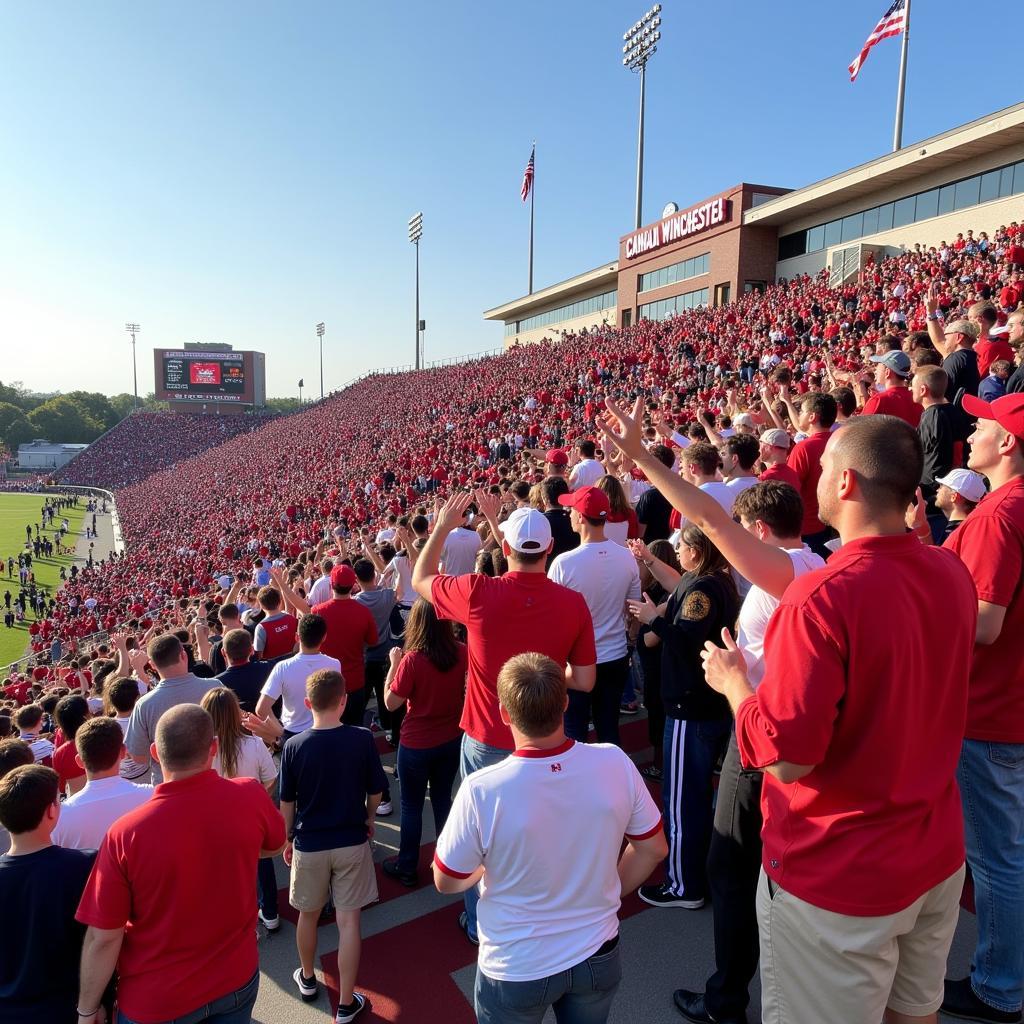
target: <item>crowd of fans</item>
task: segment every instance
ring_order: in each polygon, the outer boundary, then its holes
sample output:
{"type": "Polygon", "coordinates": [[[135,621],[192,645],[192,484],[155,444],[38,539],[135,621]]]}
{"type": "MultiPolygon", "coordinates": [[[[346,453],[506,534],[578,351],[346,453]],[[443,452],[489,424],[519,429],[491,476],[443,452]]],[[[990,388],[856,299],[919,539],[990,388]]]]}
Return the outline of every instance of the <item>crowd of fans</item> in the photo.
{"type": "Polygon", "coordinates": [[[266,423],[266,417],[248,414],[220,416],[181,413],[135,412],[128,416],[90,445],[56,474],[58,481],[68,484],[116,489],[139,483],[158,471],[174,467],[234,437],[257,430],[266,423]]]}
{"type": "Polygon", "coordinates": [[[13,854],[1,860],[0,893],[37,886],[28,857],[69,877],[36,911],[62,923],[66,953],[40,968],[41,950],[13,935],[1,951],[0,995],[51,999],[54,1019],[100,1020],[116,968],[122,1019],[150,1024],[220,1005],[210,1020],[248,1020],[258,985],[254,920],[280,927],[270,859],[282,852],[298,913],[296,991],[315,1000],[316,920],[331,901],[339,932],[340,1024],[358,1016],[359,909],[377,897],[370,850],[374,817],[393,813],[389,780],[365,725],[371,712],[400,752],[402,846],[383,870],[412,887],[427,788],[439,834],[433,873],[438,890],[466,895],[459,926],[479,949],[475,1002],[480,1021],[538,1020],[550,1003],[564,1020],[605,1020],[620,979],[618,894],[634,890],[653,908],[714,908],[717,970],[702,989],[676,989],[672,1001],[688,1021],[743,1021],[760,954],[765,1022],[934,1020],[938,1007],[973,1020],[1020,1021],[1024,967],[1024,682],[1015,638],[1024,622],[1024,378],[1014,366],[1024,347],[1024,236],[1016,225],[888,257],[838,289],[806,276],[662,322],[587,331],[464,366],[367,379],[305,413],[273,422],[143,478],[147,453],[118,454],[134,483],[116,494],[127,553],[68,582],[45,628],[69,648],[103,629],[111,639],[51,664],[42,639],[31,675],[7,679],[0,729],[20,734],[0,749],[0,821],[11,834],[13,854]],[[978,910],[978,947],[970,978],[942,982],[965,876],[965,848],[978,910]],[[660,790],[660,810],[641,774],[618,748],[618,719],[643,699],[655,758],[642,774],[660,790]],[[50,836],[83,803],[91,807],[96,864],[59,863],[50,836]],[[169,914],[208,922],[162,975],[169,914]],[[232,950],[223,973],[193,976],[212,948],[232,950]],[[161,829],[189,832],[189,851],[160,849],[161,829]],[[196,809],[229,828],[179,826],[196,809]],[[78,723],[66,703],[84,698],[94,719],[78,723]],[[266,796],[280,769],[280,815],[266,796]],[[104,747],[91,725],[115,720],[104,747]],[[577,868],[580,844],[593,853],[586,872],[577,868]],[[155,796],[137,790],[151,772],[155,796]]]}

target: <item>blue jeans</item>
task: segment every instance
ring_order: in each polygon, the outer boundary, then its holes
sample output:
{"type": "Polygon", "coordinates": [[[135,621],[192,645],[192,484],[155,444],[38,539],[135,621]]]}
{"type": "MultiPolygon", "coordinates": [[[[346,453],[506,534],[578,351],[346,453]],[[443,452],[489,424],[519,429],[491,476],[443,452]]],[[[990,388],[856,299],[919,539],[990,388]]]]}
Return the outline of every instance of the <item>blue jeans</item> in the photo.
{"type": "Polygon", "coordinates": [[[401,819],[400,846],[397,866],[400,871],[414,873],[417,868],[421,838],[424,801],[429,788],[436,833],[440,835],[451,809],[453,784],[459,769],[460,740],[457,738],[435,747],[419,749],[399,745],[397,759],[401,782],[401,819]]]}
{"type": "MultiPolygon", "coordinates": [[[[253,977],[242,987],[205,1005],[196,1010],[181,1016],[168,1020],[161,1024],[200,1024],[205,1021],[214,1024],[249,1024],[258,993],[260,975],[258,969],[253,977]]],[[[117,1024],[138,1024],[118,1009],[117,1024]]]]}
{"type": "Polygon", "coordinates": [[[621,979],[621,958],[617,939],[614,948],[604,953],[599,952],[571,968],[545,978],[523,982],[500,981],[489,978],[477,969],[474,1000],[478,1024],[540,1024],[548,1008],[552,1006],[557,1024],[603,1024],[607,1021],[613,999],[621,979]]]}
{"type": "MultiPolygon", "coordinates": [[[[461,741],[460,773],[462,780],[480,769],[502,762],[512,751],[491,746],[476,740],[464,734],[461,741]]],[[[471,939],[477,940],[477,905],[480,897],[475,885],[465,892],[464,897],[465,910],[467,917],[467,931],[471,939]]]]}
{"type": "Polygon", "coordinates": [[[733,720],[691,721],[667,718],[665,723],[662,789],[664,823],[669,852],[666,864],[666,880],[671,892],[688,900],[698,900],[707,898],[706,863],[709,851],[713,820],[712,776],[716,762],[726,748],[733,720]]]}
{"type": "Polygon", "coordinates": [[[1008,1013],[1021,1009],[1024,980],[1024,804],[1024,743],[1010,744],[967,739],[963,743],[958,769],[958,779],[964,813],[967,860],[973,874],[978,933],[978,941],[972,962],[971,983],[976,994],[984,1003],[1008,1013]]]}

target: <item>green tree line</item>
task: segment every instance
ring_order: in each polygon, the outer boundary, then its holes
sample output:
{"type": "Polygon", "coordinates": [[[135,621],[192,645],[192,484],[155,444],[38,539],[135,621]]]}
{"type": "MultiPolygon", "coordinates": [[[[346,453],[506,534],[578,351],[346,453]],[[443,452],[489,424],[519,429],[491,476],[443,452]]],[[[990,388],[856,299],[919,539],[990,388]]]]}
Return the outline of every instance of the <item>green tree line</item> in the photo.
{"type": "MultiPolygon", "coordinates": [[[[0,441],[14,457],[19,445],[40,437],[56,443],[90,443],[126,416],[133,409],[134,397],[126,393],[110,396],[95,392],[75,391],[64,394],[43,394],[27,390],[18,381],[7,385],[0,381],[0,441]]],[[[161,408],[151,393],[140,401],[140,408],[161,408]]]]}

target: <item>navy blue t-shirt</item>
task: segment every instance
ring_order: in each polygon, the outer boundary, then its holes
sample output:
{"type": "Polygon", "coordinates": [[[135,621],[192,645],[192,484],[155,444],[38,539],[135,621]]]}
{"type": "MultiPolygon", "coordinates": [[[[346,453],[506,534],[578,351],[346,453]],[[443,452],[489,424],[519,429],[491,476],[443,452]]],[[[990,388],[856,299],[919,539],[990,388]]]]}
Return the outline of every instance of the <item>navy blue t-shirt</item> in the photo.
{"type": "Polygon", "coordinates": [[[85,929],[74,917],[96,853],[52,846],[30,854],[0,856],[0,905],[3,909],[4,924],[0,929],[0,1018],[6,1024],[38,1024],[43,1021],[55,1024],[72,1024],[76,1021],[80,958],[85,929]]]}
{"type": "Polygon", "coordinates": [[[295,803],[294,828],[294,847],[302,852],[312,852],[358,845],[367,841],[366,814],[367,795],[383,793],[386,780],[372,733],[364,728],[342,725],[330,729],[311,729],[289,738],[283,748],[280,777],[280,800],[295,803]]]}
{"type": "Polygon", "coordinates": [[[274,661],[255,661],[238,666],[225,668],[216,678],[219,683],[235,692],[243,712],[253,713],[260,696],[260,692],[272,669],[274,661]]]}

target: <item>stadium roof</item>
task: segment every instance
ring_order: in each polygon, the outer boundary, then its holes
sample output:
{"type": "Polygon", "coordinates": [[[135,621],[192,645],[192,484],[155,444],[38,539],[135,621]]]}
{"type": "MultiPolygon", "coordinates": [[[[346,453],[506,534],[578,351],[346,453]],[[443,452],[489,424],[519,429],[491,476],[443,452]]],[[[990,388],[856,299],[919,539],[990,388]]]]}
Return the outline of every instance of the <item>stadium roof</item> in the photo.
{"type": "Polygon", "coordinates": [[[539,310],[563,300],[568,301],[575,295],[582,293],[593,293],[600,285],[606,285],[609,290],[617,287],[618,261],[613,261],[587,272],[580,274],[531,294],[521,297],[485,312],[484,319],[491,320],[506,320],[523,318],[535,310],[539,310]]]}
{"type": "Polygon", "coordinates": [[[915,178],[1024,141],[1024,103],[1020,103],[881,157],[754,207],[744,213],[743,223],[753,225],[777,225],[787,223],[915,178]]]}

